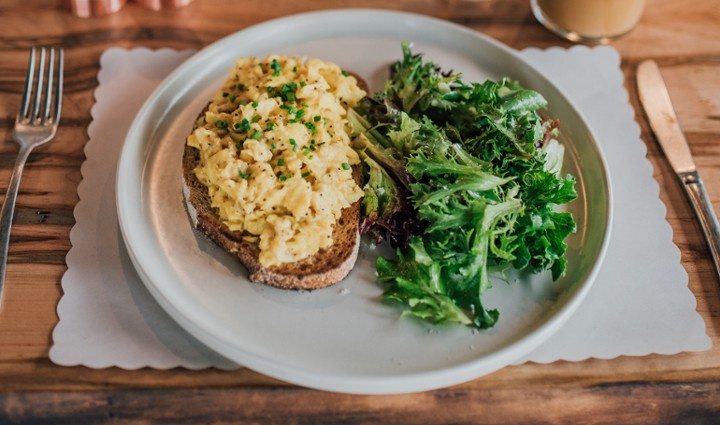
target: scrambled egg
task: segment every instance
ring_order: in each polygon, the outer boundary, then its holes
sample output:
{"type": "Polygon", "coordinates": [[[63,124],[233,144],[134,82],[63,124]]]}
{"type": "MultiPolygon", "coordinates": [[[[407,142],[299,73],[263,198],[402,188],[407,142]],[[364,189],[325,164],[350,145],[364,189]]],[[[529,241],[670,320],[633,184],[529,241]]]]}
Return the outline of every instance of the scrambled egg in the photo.
{"type": "Polygon", "coordinates": [[[360,199],[364,194],[353,178],[352,166],[359,163],[359,157],[351,147],[346,124],[346,109],[355,106],[365,95],[354,77],[342,70],[335,64],[321,60],[271,55],[264,59],[246,58],[237,60],[231,74],[197,123],[197,128],[187,139],[187,144],[200,150],[200,163],[193,172],[208,189],[214,207],[230,230],[246,232],[245,240],[258,244],[260,250],[259,261],[265,267],[301,260],[332,244],[332,228],[344,209],[360,199]]]}

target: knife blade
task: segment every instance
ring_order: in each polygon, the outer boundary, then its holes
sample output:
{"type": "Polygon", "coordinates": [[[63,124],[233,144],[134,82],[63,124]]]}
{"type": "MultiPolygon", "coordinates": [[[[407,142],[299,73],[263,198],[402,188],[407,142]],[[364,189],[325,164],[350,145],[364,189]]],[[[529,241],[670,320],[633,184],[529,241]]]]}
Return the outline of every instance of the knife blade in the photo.
{"type": "Polygon", "coordinates": [[[645,60],[638,66],[637,75],[637,84],[640,100],[655,136],[691,203],[701,225],[706,240],[710,249],[718,279],[720,279],[720,225],[692,156],[686,139],[681,129],[667,89],[664,80],[656,63],[651,60],[645,60]]]}

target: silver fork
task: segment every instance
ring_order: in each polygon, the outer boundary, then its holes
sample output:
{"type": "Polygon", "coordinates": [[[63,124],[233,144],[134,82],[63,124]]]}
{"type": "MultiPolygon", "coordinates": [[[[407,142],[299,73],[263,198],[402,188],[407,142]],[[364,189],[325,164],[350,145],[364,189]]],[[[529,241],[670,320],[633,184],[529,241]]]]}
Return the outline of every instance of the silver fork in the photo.
{"type": "Polygon", "coordinates": [[[33,149],[48,142],[55,136],[58,126],[62,103],[63,79],[63,50],[50,49],[48,54],[45,48],[40,49],[39,58],[37,51],[34,47],[30,55],[21,107],[17,116],[12,136],[19,146],[19,150],[4,202],[0,211],[0,310],[2,310],[2,300],[8,255],[10,232],[21,175],[28,157],[33,149]]]}

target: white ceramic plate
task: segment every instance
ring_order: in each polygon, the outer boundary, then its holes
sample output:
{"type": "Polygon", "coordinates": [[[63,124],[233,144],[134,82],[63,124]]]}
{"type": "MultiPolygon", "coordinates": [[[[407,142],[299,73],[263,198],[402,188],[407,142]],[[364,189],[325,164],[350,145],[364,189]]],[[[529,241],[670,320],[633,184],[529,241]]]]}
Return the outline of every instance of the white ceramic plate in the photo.
{"type": "Polygon", "coordinates": [[[601,153],[581,115],[551,83],[509,49],[483,35],[446,22],[410,14],[368,10],[347,10],[304,14],[272,21],[238,32],[208,46],[179,67],[148,99],[129,130],[119,163],[117,195],[118,215],[123,236],[138,273],[161,306],[187,331],[219,353],[243,365],[276,378],[314,388],[350,393],[396,393],[421,391],[468,381],[503,367],[523,357],[549,337],[571,316],[589,289],[600,266],[608,238],[611,217],[609,180],[601,153]],[[399,318],[399,310],[381,302],[374,272],[375,251],[364,243],[356,266],[348,278],[336,286],[312,292],[285,291],[250,283],[243,267],[209,241],[192,230],[184,209],[181,191],[181,158],[183,144],[197,114],[222,82],[237,57],[277,53],[307,55],[330,60],[368,80],[372,90],[378,89],[387,76],[388,65],[400,57],[400,41],[414,42],[414,49],[445,68],[463,72],[466,80],[498,79],[506,75],[542,93],[550,102],[549,115],[560,119],[567,149],[565,169],[577,176],[579,197],[571,206],[580,230],[569,239],[567,276],[554,283],[548,274],[510,276],[510,285],[498,280],[485,296],[486,305],[500,309],[501,318],[494,329],[481,332],[458,326],[434,327],[410,318],[399,318]]]}

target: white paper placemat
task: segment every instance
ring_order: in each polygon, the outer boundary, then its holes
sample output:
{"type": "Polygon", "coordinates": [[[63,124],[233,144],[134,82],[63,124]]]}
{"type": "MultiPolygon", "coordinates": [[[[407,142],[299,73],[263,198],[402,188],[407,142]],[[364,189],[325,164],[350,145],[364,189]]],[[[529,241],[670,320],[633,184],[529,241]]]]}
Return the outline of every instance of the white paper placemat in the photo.
{"type": "MultiPolygon", "coordinates": [[[[652,176],[652,167],[645,157],[645,147],[625,90],[617,52],[609,47],[590,48],[579,46],[571,49],[527,50],[520,53],[554,81],[582,111],[595,133],[606,156],[614,191],[614,221],[609,249],[601,271],[584,304],[558,333],[519,363],[530,361],[545,363],[561,359],[574,361],[589,358],[613,358],[621,355],[638,356],[652,353],[667,354],[710,349],[711,344],[702,318],[695,310],[696,300],[687,286],[688,278],[680,263],[680,253],[672,241],[672,231],[665,219],[665,208],[659,199],[659,188],[652,176]]],[[[58,305],[59,324],[54,328],[50,359],[60,365],[99,368],[115,366],[128,369],[147,367],[162,369],[177,367],[196,369],[211,367],[231,369],[239,366],[210,351],[177,325],[159,306],[147,291],[132,266],[120,236],[115,205],[115,171],[122,142],[136,112],[155,87],[179,64],[194,53],[186,51],[111,48],[102,55],[86,153],[87,158],[82,167],[83,180],[78,189],[80,200],[75,209],[76,224],[70,234],[72,246],[66,258],[68,269],[62,280],[64,294],[58,305]]]]}

